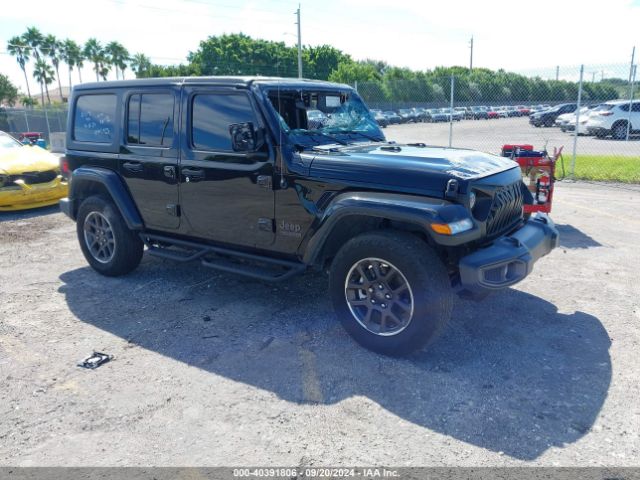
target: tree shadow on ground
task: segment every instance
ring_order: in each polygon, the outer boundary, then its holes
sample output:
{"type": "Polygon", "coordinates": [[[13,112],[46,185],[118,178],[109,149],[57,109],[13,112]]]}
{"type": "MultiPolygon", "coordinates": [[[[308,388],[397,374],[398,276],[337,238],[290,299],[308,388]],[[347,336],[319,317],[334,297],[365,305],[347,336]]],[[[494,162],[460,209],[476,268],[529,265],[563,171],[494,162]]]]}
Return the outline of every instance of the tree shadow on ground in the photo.
{"type": "MultiPolygon", "coordinates": [[[[87,267],[63,273],[61,290],[72,312],[80,320],[143,347],[189,365],[271,392],[292,403],[333,404],[354,396],[365,396],[409,422],[471,444],[523,460],[535,459],[551,447],[577,441],[590,430],[605,400],[611,379],[610,340],[599,319],[583,312],[561,313],[547,300],[513,289],[502,291],[480,303],[458,300],[453,317],[443,336],[431,347],[402,360],[380,356],[359,347],[346,334],[335,319],[326,296],[326,279],[319,275],[309,275],[292,280],[287,286],[274,286],[209,271],[197,265],[174,265],[146,257],[138,271],[123,278],[103,278],[87,267]]],[[[135,349],[126,349],[127,360],[135,362],[135,349]]]]}

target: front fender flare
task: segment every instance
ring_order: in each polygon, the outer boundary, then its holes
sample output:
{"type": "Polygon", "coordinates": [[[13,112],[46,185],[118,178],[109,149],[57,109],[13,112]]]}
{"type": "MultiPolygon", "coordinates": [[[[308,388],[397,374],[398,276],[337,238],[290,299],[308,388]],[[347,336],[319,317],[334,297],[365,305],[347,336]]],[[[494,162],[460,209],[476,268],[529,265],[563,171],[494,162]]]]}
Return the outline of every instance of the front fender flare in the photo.
{"type": "Polygon", "coordinates": [[[120,176],[115,172],[108,169],[97,167],[80,167],[73,171],[70,183],[68,205],[65,209],[74,220],[79,206],[80,192],[88,186],[87,184],[94,183],[101,184],[108,193],[125,221],[129,229],[134,230],[143,230],[144,224],[141,216],[126,186],[120,176]]]}
{"type": "Polygon", "coordinates": [[[466,218],[470,215],[464,206],[443,200],[403,194],[371,192],[348,192],[336,196],[327,208],[320,213],[316,222],[317,227],[312,229],[311,233],[303,240],[304,250],[302,257],[305,264],[314,264],[318,258],[329,235],[342,219],[349,216],[363,216],[403,222],[415,226],[433,239],[436,244],[455,246],[469,241],[480,235],[477,227],[454,237],[437,234],[430,227],[430,223],[448,223],[466,218]]]}

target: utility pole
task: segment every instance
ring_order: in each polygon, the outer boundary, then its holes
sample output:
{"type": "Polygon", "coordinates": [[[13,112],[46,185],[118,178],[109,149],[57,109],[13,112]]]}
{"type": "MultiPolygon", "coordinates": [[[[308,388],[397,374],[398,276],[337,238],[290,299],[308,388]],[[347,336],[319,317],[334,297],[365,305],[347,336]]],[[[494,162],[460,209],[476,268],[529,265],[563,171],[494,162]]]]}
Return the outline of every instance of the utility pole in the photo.
{"type": "Polygon", "coordinates": [[[556,68],[556,76],[555,80],[558,81],[559,79],[559,71],[560,67],[558,65],[556,68]]]}
{"type": "Polygon", "coordinates": [[[635,45],[632,50],[631,62],[630,66],[629,81],[628,81],[630,88],[631,86],[634,70],[635,52],[635,45]]]}
{"type": "Polygon", "coordinates": [[[473,68],[473,50],[474,40],[473,36],[471,36],[470,43],[470,68],[469,66],[470,72],[473,68]]]}
{"type": "Polygon", "coordinates": [[[301,34],[300,11],[300,3],[296,12],[297,18],[297,39],[298,61],[298,78],[302,78],[302,55],[301,34]]]}

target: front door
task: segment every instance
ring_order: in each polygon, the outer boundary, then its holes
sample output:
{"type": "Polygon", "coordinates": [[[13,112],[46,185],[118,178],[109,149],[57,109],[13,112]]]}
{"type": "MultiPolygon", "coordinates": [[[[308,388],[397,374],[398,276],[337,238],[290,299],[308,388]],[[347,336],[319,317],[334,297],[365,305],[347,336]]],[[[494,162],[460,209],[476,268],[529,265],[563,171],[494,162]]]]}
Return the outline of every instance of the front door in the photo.
{"type": "Polygon", "coordinates": [[[178,204],[178,182],[177,178],[179,142],[176,134],[178,130],[177,111],[179,96],[179,89],[173,90],[167,88],[155,90],[144,89],[145,92],[129,91],[125,97],[125,122],[126,128],[124,141],[119,155],[120,173],[124,178],[141,215],[147,229],[166,230],[170,231],[178,228],[180,222],[178,204]]]}
{"type": "Polygon", "coordinates": [[[183,93],[182,116],[183,129],[180,167],[180,202],[183,219],[181,230],[185,234],[219,242],[252,247],[268,246],[274,241],[274,200],[273,181],[274,166],[272,150],[266,142],[257,152],[233,152],[229,127],[233,124],[251,122],[260,129],[264,125],[248,91],[229,88],[186,87],[183,93]]]}

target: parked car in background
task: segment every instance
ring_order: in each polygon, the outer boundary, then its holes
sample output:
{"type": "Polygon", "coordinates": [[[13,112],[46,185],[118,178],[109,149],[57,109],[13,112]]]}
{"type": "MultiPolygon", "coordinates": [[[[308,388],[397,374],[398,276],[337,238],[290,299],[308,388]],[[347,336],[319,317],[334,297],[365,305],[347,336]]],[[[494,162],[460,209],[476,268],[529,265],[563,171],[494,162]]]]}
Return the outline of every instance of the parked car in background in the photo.
{"type": "Polygon", "coordinates": [[[529,123],[536,127],[549,127],[553,126],[556,119],[562,114],[574,112],[578,105],[574,103],[567,103],[565,104],[558,105],[550,109],[541,111],[537,113],[533,114],[529,117],[529,123]]]}
{"type": "Polygon", "coordinates": [[[433,122],[447,122],[448,120],[448,115],[445,114],[442,110],[443,109],[439,109],[435,108],[437,109],[429,109],[428,111],[430,115],[432,123],[433,122]]]}
{"type": "Polygon", "coordinates": [[[41,207],[56,204],[59,200],[67,195],[67,183],[62,180],[58,158],[47,151],[37,146],[29,144],[23,144],[8,134],[0,131],[0,211],[10,211],[41,207]]]}
{"type": "Polygon", "coordinates": [[[455,107],[454,110],[456,112],[460,115],[462,119],[464,119],[468,118],[467,113],[467,107],[455,107]]]}
{"type": "MultiPolygon", "coordinates": [[[[566,113],[558,116],[554,123],[554,125],[560,128],[563,132],[576,130],[575,129],[577,114],[576,116],[577,110],[570,113],[566,113]]],[[[596,106],[595,105],[591,106],[587,106],[581,107],[580,112],[581,120],[588,118],[589,114],[596,106]]]]}
{"type": "Polygon", "coordinates": [[[398,124],[402,123],[402,118],[395,112],[390,110],[388,111],[384,111],[383,113],[387,119],[389,124],[391,125],[398,124]]]}
{"type": "Polygon", "coordinates": [[[326,114],[318,110],[308,110],[307,115],[308,125],[310,129],[317,129],[322,127],[326,123],[329,118],[326,114]]]}
{"type": "Polygon", "coordinates": [[[500,118],[500,117],[499,113],[495,107],[488,107],[487,112],[487,118],[490,119],[495,119],[500,118]]]}
{"type": "Polygon", "coordinates": [[[399,109],[397,113],[401,118],[402,119],[401,123],[406,123],[415,122],[416,118],[414,113],[412,109],[399,109]]]}
{"type": "Polygon", "coordinates": [[[471,108],[471,114],[473,119],[483,119],[485,120],[489,118],[488,115],[488,111],[487,107],[481,106],[474,106],[472,107],[471,108]]]}
{"type": "Polygon", "coordinates": [[[516,107],[520,114],[520,116],[527,116],[531,113],[530,108],[523,105],[520,105],[516,107]]]}
{"type": "Polygon", "coordinates": [[[377,109],[371,109],[371,113],[373,114],[375,120],[378,124],[380,127],[385,128],[389,125],[389,121],[388,119],[381,110],[377,109]]]}
{"type": "Polygon", "coordinates": [[[518,110],[516,106],[508,106],[504,107],[504,109],[507,114],[508,117],[520,117],[521,115],[520,111],[518,110]]]}
{"type": "Polygon", "coordinates": [[[630,103],[629,100],[620,100],[607,102],[599,106],[597,111],[592,112],[586,124],[586,128],[588,133],[599,138],[610,136],[615,139],[625,139],[628,131],[630,133],[640,133],[640,100],[636,100],[630,103]]]}
{"type": "Polygon", "coordinates": [[[446,121],[450,121],[450,116],[453,121],[459,121],[463,119],[464,115],[463,113],[450,108],[443,108],[441,109],[442,113],[446,116],[446,121]]]}
{"type": "Polygon", "coordinates": [[[430,115],[426,108],[417,107],[413,109],[414,115],[416,119],[416,121],[422,122],[426,122],[430,121],[430,115]]]}

